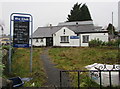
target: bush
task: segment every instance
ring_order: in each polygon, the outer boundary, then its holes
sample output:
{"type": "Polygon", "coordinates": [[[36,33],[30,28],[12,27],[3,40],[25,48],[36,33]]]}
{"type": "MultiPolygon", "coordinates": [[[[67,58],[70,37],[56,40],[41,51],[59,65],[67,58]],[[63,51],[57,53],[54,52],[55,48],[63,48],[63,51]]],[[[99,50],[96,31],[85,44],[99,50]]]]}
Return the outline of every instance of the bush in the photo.
{"type": "Polygon", "coordinates": [[[120,44],[120,39],[118,39],[114,41],[104,42],[98,39],[97,40],[95,39],[96,40],[91,40],[89,43],[90,48],[91,47],[95,47],[108,46],[118,47],[118,44],[120,44]]]}
{"type": "Polygon", "coordinates": [[[2,46],[2,50],[3,49],[9,50],[9,45],[5,46],[2,46]]]}
{"type": "Polygon", "coordinates": [[[91,47],[95,47],[98,46],[99,47],[103,45],[106,45],[106,43],[101,41],[102,40],[96,39],[98,40],[94,39],[96,40],[91,40],[89,43],[90,48],[91,47]]]}
{"type": "Polygon", "coordinates": [[[118,39],[114,41],[110,41],[106,43],[108,45],[106,46],[111,46],[118,47],[118,44],[120,44],[120,39],[118,39]]]}
{"type": "Polygon", "coordinates": [[[109,46],[113,46],[114,44],[114,42],[112,41],[110,41],[106,43],[108,47],[109,46]]]}

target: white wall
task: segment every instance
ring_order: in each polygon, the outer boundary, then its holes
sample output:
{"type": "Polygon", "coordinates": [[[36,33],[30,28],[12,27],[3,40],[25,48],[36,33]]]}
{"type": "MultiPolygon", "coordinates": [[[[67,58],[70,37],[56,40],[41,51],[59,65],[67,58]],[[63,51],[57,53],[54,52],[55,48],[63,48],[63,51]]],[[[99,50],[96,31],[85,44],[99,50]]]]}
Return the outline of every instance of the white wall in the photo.
{"type": "Polygon", "coordinates": [[[79,46],[79,42],[80,44],[79,39],[70,39],[70,36],[77,36],[74,32],[66,27],[64,27],[62,28],[54,34],[53,35],[53,46],[79,46]],[[69,36],[69,43],[61,43],[61,38],[60,37],[62,36],[69,36]],[[64,28],[65,30],[65,35],[64,32],[64,28]]]}
{"type": "Polygon", "coordinates": [[[83,35],[89,35],[89,41],[96,39],[98,39],[105,42],[108,42],[108,33],[91,33],[87,34],[81,34],[79,35],[81,40],[80,41],[81,46],[89,46],[89,44],[87,43],[83,43],[83,35]]]}
{"type": "Polygon", "coordinates": [[[120,33],[120,0],[118,3],[118,30],[120,33]]]}
{"type": "Polygon", "coordinates": [[[90,40],[97,39],[102,40],[100,41],[108,42],[108,33],[92,33],[94,34],[90,34],[90,40]]]}
{"type": "MultiPolygon", "coordinates": [[[[107,42],[108,40],[108,33],[94,33],[80,34],[79,35],[80,38],[78,39],[70,39],[70,36],[77,36],[77,34],[76,34],[71,30],[66,27],[61,28],[60,30],[53,34],[53,46],[69,46],[67,47],[72,46],[76,46],[74,47],[81,46],[89,46],[89,44],[87,43],[83,43],[83,36],[85,35],[89,35],[89,41],[94,40],[92,39],[97,39],[107,42]],[[61,36],[69,36],[69,43],[61,43],[61,36]],[[65,33],[64,35],[64,31],[65,29],[65,33]]],[[[33,38],[33,45],[36,46],[46,46],[46,38],[43,38],[43,42],[42,43],[40,38],[39,38],[37,43],[35,38],[34,40],[33,38]]]]}
{"type": "Polygon", "coordinates": [[[46,46],[46,38],[43,38],[43,42],[41,42],[41,38],[39,38],[37,43],[35,38],[34,40],[33,38],[33,46],[46,46]]]}

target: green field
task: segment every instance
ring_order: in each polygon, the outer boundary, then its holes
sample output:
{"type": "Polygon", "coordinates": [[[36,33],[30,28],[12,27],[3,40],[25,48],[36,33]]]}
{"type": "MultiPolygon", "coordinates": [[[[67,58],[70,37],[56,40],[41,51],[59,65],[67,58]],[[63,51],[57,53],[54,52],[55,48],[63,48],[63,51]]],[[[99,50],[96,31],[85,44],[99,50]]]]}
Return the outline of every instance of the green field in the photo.
{"type": "MultiPolygon", "coordinates": [[[[117,49],[101,48],[90,48],[86,47],[84,48],[52,48],[49,50],[49,54],[53,62],[54,63],[55,63],[57,68],[59,68],[63,70],[87,70],[84,67],[91,64],[96,63],[106,63],[113,64],[117,62],[118,53],[117,49]]],[[[81,82],[80,86],[83,87],[90,86],[94,86],[94,87],[98,85],[93,82],[88,78],[88,74],[84,73],[81,76],[81,82]]],[[[68,76],[70,76],[72,81],[72,85],[76,87],[77,85],[77,74],[75,73],[70,73],[70,75],[68,76]]]]}
{"type": "Polygon", "coordinates": [[[43,65],[40,59],[40,55],[42,51],[42,49],[40,48],[34,48],[33,51],[33,71],[34,72],[30,73],[30,49],[14,49],[14,52],[12,60],[12,76],[20,76],[22,78],[27,78],[25,77],[32,78],[34,78],[29,82],[25,82],[25,85],[23,86],[27,87],[39,87],[43,86],[46,81],[46,75],[44,70],[43,65]],[[34,86],[33,85],[34,82],[34,86]]]}
{"type": "Polygon", "coordinates": [[[106,63],[113,64],[117,62],[117,59],[118,53],[117,49],[113,49],[99,48],[51,48],[49,51],[49,56],[50,54],[52,61],[57,64],[59,64],[56,67],[66,70],[73,70],[80,69],[84,69],[85,66],[90,64],[97,63],[106,63]]]}

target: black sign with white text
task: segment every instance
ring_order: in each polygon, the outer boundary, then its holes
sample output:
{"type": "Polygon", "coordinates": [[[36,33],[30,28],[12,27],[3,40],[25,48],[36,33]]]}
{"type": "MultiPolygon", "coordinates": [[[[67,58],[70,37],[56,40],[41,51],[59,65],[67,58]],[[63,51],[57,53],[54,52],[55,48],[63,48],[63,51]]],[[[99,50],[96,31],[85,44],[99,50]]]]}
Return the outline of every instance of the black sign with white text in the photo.
{"type": "Polygon", "coordinates": [[[29,47],[29,17],[18,16],[14,16],[14,26],[13,30],[14,28],[13,33],[13,47],[24,48],[29,47]]]}

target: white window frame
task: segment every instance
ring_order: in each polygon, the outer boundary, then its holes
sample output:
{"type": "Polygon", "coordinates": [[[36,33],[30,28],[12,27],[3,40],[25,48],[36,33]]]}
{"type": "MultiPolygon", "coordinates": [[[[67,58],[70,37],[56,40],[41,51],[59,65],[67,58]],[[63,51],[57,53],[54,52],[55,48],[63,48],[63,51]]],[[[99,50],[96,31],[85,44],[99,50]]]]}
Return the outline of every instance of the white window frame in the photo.
{"type": "Polygon", "coordinates": [[[89,35],[83,35],[83,43],[88,43],[89,41],[89,35]]]}
{"type": "Polygon", "coordinates": [[[69,43],[69,36],[60,36],[61,42],[59,43],[69,43]]]}

